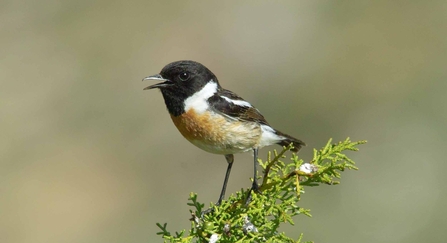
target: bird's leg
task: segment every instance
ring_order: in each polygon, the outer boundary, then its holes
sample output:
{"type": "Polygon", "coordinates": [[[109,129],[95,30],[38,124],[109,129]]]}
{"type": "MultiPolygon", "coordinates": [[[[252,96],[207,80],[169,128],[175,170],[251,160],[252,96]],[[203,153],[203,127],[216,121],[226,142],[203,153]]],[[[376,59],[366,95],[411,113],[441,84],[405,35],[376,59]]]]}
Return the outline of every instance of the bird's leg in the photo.
{"type": "Polygon", "coordinates": [[[221,192],[221,193],[217,202],[216,205],[220,205],[225,196],[226,189],[232,166],[232,165],[234,161],[234,155],[232,154],[228,154],[224,156],[226,157],[227,163],[228,163],[226,172],[223,185],[221,192]]]}
{"type": "Polygon", "coordinates": [[[250,189],[246,200],[245,205],[248,205],[251,201],[251,192],[261,193],[260,192],[259,186],[257,182],[257,172],[258,154],[258,150],[256,147],[254,150],[253,148],[254,154],[254,170],[253,181],[251,189],[250,189]]]}
{"type": "Polygon", "coordinates": [[[258,155],[258,148],[254,149],[254,168],[253,166],[254,171],[253,178],[253,182],[251,190],[256,191],[254,192],[260,193],[259,186],[257,182],[257,171],[258,155]]]}
{"type": "MultiPolygon", "coordinates": [[[[232,166],[232,165],[234,161],[234,156],[235,155],[231,154],[224,155],[228,164],[227,167],[227,168],[221,193],[217,202],[215,205],[218,206],[220,205],[225,196],[226,189],[232,166]]],[[[213,211],[213,208],[210,208],[202,212],[202,218],[204,214],[207,214],[213,211]]]]}

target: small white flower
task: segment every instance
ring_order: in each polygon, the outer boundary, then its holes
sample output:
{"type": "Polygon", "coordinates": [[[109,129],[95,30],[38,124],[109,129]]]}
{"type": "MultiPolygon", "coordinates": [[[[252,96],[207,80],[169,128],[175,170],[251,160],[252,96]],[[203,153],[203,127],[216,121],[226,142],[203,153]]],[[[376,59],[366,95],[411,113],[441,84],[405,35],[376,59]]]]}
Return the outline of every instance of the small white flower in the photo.
{"type": "Polygon", "coordinates": [[[243,231],[246,235],[248,232],[252,232],[257,233],[258,231],[256,227],[250,222],[247,216],[244,216],[244,224],[242,228],[243,228],[243,231]]]}
{"type": "Polygon", "coordinates": [[[216,243],[218,240],[219,239],[219,235],[214,233],[215,234],[212,234],[210,238],[209,243],[216,243]]]}
{"type": "Polygon", "coordinates": [[[309,163],[306,163],[302,164],[299,168],[300,171],[307,173],[313,173],[317,171],[318,171],[318,170],[317,166],[314,165],[309,163]]]}

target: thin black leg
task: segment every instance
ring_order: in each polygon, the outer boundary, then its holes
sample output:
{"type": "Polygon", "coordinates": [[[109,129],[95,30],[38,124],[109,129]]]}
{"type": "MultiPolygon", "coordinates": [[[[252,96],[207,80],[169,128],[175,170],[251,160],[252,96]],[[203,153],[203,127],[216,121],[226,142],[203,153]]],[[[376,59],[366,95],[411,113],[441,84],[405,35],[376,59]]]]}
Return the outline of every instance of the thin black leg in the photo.
{"type": "Polygon", "coordinates": [[[258,155],[258,149],[254,149],[254,168],[253,181],[252,188],[250,189],[257,191],[255,192],[259,192],[259,187],[257,181],[257,171],[258,155]]]}
{"type": "Polygon", "coordinates": [[[258,154],[258,150],[256,147],[254,150],[253,148],[254,156],[254,168],[253,181],[251,189],[249,191],[245,204],[247,205],[250,203],[251,199],[251,192],[253,192],[260,193],[259,186],[257,182],[257,172],[258,154]]]}
{"type": "MultiPolygon", "coordinates": [[[[225,155],[227,162],[228,163],[227,168],[221,193],[217,202],[215,205],[217,206],[220,205],[225,196],[226,189],[232,166],[232,165],[234,161],[234,155],[232,154],[227,154],[229,155],[225,155]]],[[[202,212],[201,215],[202,219],[204,215],[210,213],[214,211],[213,207],[208,209],[202,212]]]]}
{"type": "Polygon", "coordinates": [[[221,192],[221,193],[217,202],[216,205],[220,205],[225,196],[226,189],[232,166],[232,165],[234,161],[234,155],[232,154],[227,154],[229,155],[225,155],[227,162],[228,163],[227,168],[223,185],[221,192]]]}

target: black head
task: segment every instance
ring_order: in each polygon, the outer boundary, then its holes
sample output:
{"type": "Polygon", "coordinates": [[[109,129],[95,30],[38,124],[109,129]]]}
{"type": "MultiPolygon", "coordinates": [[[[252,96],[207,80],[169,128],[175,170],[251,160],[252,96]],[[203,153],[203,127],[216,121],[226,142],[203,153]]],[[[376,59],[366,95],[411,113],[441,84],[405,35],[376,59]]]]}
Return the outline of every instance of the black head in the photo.
{"type": "Polygon", "coordinates": [[[169,111],[172,115],[177,116],[184,112],[183,101],[195,93],[200,90],[211,80],[218,83],[216,76],[207,68],[203,65],[197,62],[188,60],[183,60],[170,63],[163,68],[159,74],[144,78],[143,80],[158,80],[163,82],[146,87],[144,90],[157,88],[161,90],[167,107],[169,111]]]}

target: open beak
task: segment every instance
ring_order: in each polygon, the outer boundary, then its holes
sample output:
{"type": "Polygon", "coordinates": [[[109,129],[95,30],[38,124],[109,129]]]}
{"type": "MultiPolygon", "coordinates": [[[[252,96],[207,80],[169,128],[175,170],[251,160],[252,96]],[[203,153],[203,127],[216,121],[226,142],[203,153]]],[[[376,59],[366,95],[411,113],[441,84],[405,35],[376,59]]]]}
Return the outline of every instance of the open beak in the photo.
{"type": "Polygon", "coordinates": [[[150,80],[154,80],[165,81],[160,83],[159,83],[149,86],[143,89],[146,90],[156,88],[162,88],[170,86],[174,84],[173,82],[167,79],[165,79],[159,74],[155,75],[154,75],[146,77],[141,81],[150,80]]]}

